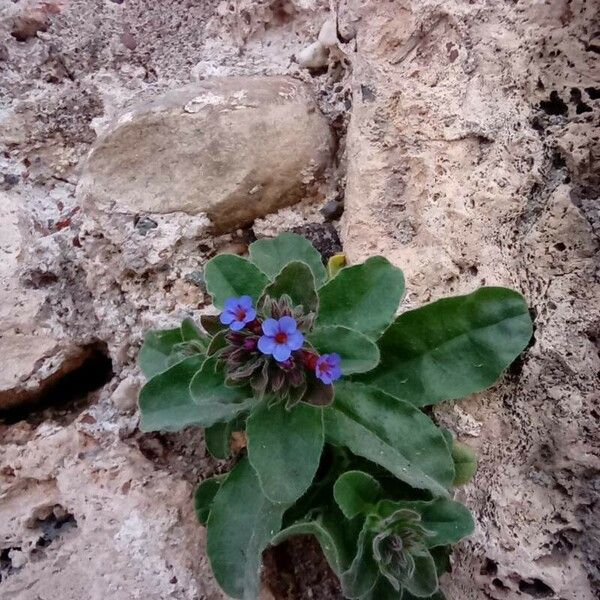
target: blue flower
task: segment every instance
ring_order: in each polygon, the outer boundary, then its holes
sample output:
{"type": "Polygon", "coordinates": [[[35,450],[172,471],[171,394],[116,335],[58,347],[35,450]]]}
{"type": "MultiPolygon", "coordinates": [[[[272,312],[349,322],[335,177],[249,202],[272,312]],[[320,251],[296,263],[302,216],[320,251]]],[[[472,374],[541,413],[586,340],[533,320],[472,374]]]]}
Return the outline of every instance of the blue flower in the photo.
{"type": "Polygon", "coordinates": [[[260,337],[258,344],[258,348],[264,355],[272,355],[276,361],[281,362],[285,361],[291,356],[291,352],[302,347],[304,340],[303,334],[297,330],[297,324],[295,319],[289,316],[284,316],[277,320],[271,318],[264,321],[262,328],[264,335],[260,337]]]}
{"type": "Polygon", "coordinates": [[[225,325],[229,325],[230,329],[234,331],[239,331],[245,327],[245,325],[256,319],[256,312],[252,305],[252,300],[250,296],[245,295],[238,298],[233,297],[226,300],[224,306],[224,310],[220,316],[220,322],[225,325]]]}
{"type": "Polygon", "coordinates": [[[328,385],[340,378],[342,376],[341,365],[341,358],[339,354],[335,353],[323,354],[317,360],[315,368],[315,373],[318,379],[319,379],[324,383],[328,385]]]}

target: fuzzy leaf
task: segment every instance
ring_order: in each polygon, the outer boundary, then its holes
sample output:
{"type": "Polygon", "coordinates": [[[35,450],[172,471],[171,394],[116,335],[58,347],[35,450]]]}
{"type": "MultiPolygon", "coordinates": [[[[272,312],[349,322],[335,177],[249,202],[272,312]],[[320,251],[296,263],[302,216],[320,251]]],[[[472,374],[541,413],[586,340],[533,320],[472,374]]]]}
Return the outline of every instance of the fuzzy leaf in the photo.
{"type": "Polygon", "coordinates": [[[359,535],[357,543],[357,552],[350,566],[340,577],[340,581],[344,596],[351,599],[360,598],[371,591],[375,585],[379,575],[379,571],[378,566],[373,556],[372,545],[374,535],[369,529],[366,522],[359,535]]]}
{"type": "Polygon", "coordinates": [[[348,447],[353,453],[366,458],[384,467],[401,480],[418,489],[428,489],[436,495],[446,496],[454,478],[453,462],[442,433],[426,415],[407,402],[396,399],[376,389],[352,382],[337,383],[334,404],[325,410],[325,426],[327,439],[330,443],[348,447]]]}
{"type": "Polygon", "coordinates": [[[324,440],[322,409],[317,408],[301,403],[289,411],[279,402],[269,408],[265,403],[254,410],[247,421],[248,457],[257,474],[265,494],[271,501],[281,503],[294,503],[310,485],[318,467],[324,440]]]}
{"type": "Polygon", "coordinates": [[[194,403],[198,408],[203,420],[202,425],[207,428],[219,422],[227,422],[248,410],[256,403],[250,390],[244,387],[226,387],[223,374],[217,367],[217,360],[213,357],[205,360],[200,368],[189,381],[189,394],[194,403]]]}
{"type": "Polygon", "coordinates": [[[213,298],[214,305],[219,308],[223,308],[225,300],[231,297],[239,297],[243,295],[249,295],[256,303],[268,281],[266,277],[254,264],[239,256],[232,254],[221,254],[208,261],[204,269],[204,275],[207,289],[213,298]]]}
{"type": "Polygon", "coordinates": [[[470,535],[474,529],[474,522],[470,511],[461,503],[445,498],[439,497],[429,501],[398,501],[382,500],[377,507],[377,512],[381,517],[386,517],[401,509],[413,510],[421,515],[421,525],[426,529],[436,534],[426,539],[427,546],[431,548],[455,543],[470,535]]]}
{"type": "Polygon", "coordinates": [[[195,491],[194,497],[195,503],[195,511],[199,523],[205,526],[208,519],[213,500],[218,491],[227,477],[226,473],[225,475],[219,475],[206,479],[199,484],[195,491]]]}
{"type": "Polygon", "coordinates": [[[252,600],[258,598],[262,552],[279,529],[281,525],[282,516],[287,507],[285,504],[274,504],[264,496],[257,477],[247,459],[242,459],[233,469],[215,496],[211,508],[207,524],[207,550],[214,575],[225,593],[234,598],[241,598],[252,600]]]}
{"type": "Polygon", "coordinates": [[[214,457],[220,459],[225,459],[229,457],[230,453],[230,439],[233,425],[233,421],[221,422],[215,424],[210,427],[206,428],[204,433],[206,446],[210,454],[214,457]]]}
{"type": "Polygon", "coordinates": [[[376,340],[393,318],[404,292],[404,278],[401,270],[393,266],[384,257],[373,257],[361,264],[344,268],[331,280],[319,290],[320,306],[316,326],[341,325],[365,334],[376,340]]]}
{"type": "Polygon", "coordinates": [[[452,450],[452,457],[454,461],[455,471],[455,477],[453,485],[457,487],[466,484],[472,479],[476,472],[477,468],[477,455],[474,450],[467,445],[454,440],[453,439],[452,450]]]}
{"type": "Polygon", "coordinates": [[[204,360],[204,355],[194,355],[174,365],[167,370],[156,375],[146,383],[140,391],[139,402],[141,414],[140,430],[145,431],[154,431],[158,430],[173,431],[181,429],[189,425],[205,425],[205,417],[200,409],[193,401],[189,392],[189,385],[192,378],[199,370],[204,360]]]}
{"type": "Polygon", "coordinates": [[[250,245],[249,252],[251,261],[272,280],[280,272],[287,263],[294,261],[302,261],[309,266],[314,276],[316,287],[322,286],[326,279],[326,272],[321,260],[321,256],[308,240],[301,236],[293,233],[283,233],[275,238],[258,240],[250,245]]]}
{"type": "Polygon", "coordinates": [[[138,361],[141,369],[148,380],[155,375],[165,370],[169,367],[169,357],[176,345],[184,341],[181,334],[180,328],[175,328],[164,330],[155,330],[147,331],[144,338],[144,342],[138,356],[138,361]]]}
{"type": "Polygon", "coordinates": [[[347,519],[351,519],[362,513],[363,514],[367,513],[380,498],[383,491],[382,487],[376,479],[367,473],[360,471],[348,471],[341,475],[334,484],[334,496],[335,500],[347,519]]]}
{"type": "Polygon", "coordinates": [[[303,306],[304,312],[307,313],[316,311],[318,306],[318,299],[315,287],[315,281],[311,270],[307,264],[302,262],[295,261],[285,265],[281,271],[276,275],[272,283],[265,288],[263,296],[268,296],[272,298],[277,299],[285,294],[289,296],[292,302],[293,306],[303,306]]]}
{"type": "Polygon", "coordinates": [[[344,375],[367,372],[375,368],[380,360],[379,350],[376,344],[366,335],[343,326],[321,326],[308,335],[308,340],[320,354],[338,353],[341,358],[341,367],[344,375]]]}
{"type": "Polygon", "coordinates": [[[407,399],[416,406],[424,406],[446,400],[461,398],[491,386],[526,346],[532,334],[532,325],[526,302],[520,294],[506,288],[486,287],[468,295],[447,298],[402,314],[386,331],[379,341],[382,359],[378,367],[367,375],[361,376],[360,380],[375,386],[396,397],[407,399]]]}
{"type": "Polygon", "coordinates": [[[439,585],[435,563],[433,558],[427,550],[421,551],[423,552],[411,554],[415,564],[415,568],[412,577],[402,580],[402,586],[408,593],[420,598],[430,598],[438,589],[439,585]]]}
{"type": "Polygon", "coordinates": [[[196,341],[201,343],[199,344],[205,348],[208,344],[209,338],[203,333],[199,329],[195,323],[191,318],[186,318],[181,322],[180,328],[181,336],[183,341],[196,341]]]}

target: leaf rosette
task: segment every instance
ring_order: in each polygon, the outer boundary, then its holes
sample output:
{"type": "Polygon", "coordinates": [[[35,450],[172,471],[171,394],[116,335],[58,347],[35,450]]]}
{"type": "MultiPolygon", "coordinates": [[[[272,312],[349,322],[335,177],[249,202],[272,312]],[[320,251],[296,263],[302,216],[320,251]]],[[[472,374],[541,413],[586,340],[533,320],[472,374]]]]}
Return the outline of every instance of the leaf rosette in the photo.
{"type": "Polygon", "coordinates": [[[326,268],[314,247],[301,236],[288,233],[251,244],[248,258],[222,253],[205,264],[204,279],[218,313],[200,317],[201,328],[188,318],[177,328],[147,333],[138,361],[148,380],[139,395],[142,430],[175,430],[191,425],[204,427],[207,449],[217,458],[229,457],[232,432],[243,431],[247,442],[231,472],[202,482],[196,493],[197,518],[208,527],[208,553],[216,578],[229,596],[256,599],[263,549],[292,535],[309,533],[317,537],[348,598],[441,598],[438,577],[445,571],[450,546],[469,533],[473,525],[467,510],[451,499],[454,487],[469,482],[477,467],[474,453],[434,423],[421,408],[446,400],[456,399],[490,387],[526,346],[533,332],[526,302],[516,291],[490,286],[467,295],[448,298],[396,315],[404,292],[404,274],[382,257],[373,257],[360,264],[347,266],[343,256],[333,257],[326,268]]]}

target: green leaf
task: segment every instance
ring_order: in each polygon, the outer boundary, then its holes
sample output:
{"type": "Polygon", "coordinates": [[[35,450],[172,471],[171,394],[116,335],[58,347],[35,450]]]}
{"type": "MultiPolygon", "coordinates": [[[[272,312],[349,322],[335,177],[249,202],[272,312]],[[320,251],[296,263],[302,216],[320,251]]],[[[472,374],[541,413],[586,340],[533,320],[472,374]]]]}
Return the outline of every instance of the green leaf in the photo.
{"type": "Polygon", "coordinates": [[[437,591],[439,586],[435,562],[432,556],[426,549],[419,553],[411,553],[413,559],[415,564],[415,568],[412,577],[402,580],[403,587],[408,593],[420,598],[429,598],[437,591]]]}
{"type": "Polygon", "coordinates": [[[393,266],[384,257],[372,257],[362,264],[344,268],[331,280],[319,290],[320,307],[316,326],[341,325],[361,332],[376,340],[393,318],[404,292],[404,278],[401,270],[393,266]]]}
{"type": "Polygon", "coordinates": [[[258,406],[252,413],[247,421],[248,457],[251,464],[257,473],[265,494],[271,501],[281,503],[294,503],[310,485],[318,467],[324,440],[322,409],[317,408],[301,403],[288,411],[280,401],[269,408],[266,403],[258,406]]]}
{"type": "Polygon", "coordinates": [[[242,459],[230,473],[213,500],[207,524],[207,550],[214,575],[225,593],[234,598],[241,598],[252,600],[258,598],[262,552],[279,529],[286,505],[272,503],[264,496],[256,474],[246,459],[242,459]]]}
{"type": "Polygon", "coordinates": [[[467,445],[459,442],[457,440],[453,440],[452,449],[452,457],[454,461],[455,471],[455,478],[453,484],[456,487],[464,485],[470,481],[476,473],[477,467],[477,455],[474,450],[467,445]]]}
{"type": "Polygon", "coordinates": [[[351,599],[359,598],[370,592],[374,587],[379,575],[379,571],[378,566],[373,556],[372,546],[374,534],[370,530],[366,521],[360,533],[357,543],[357,552],[350,566],[340,577],[340,581],[344,596],[351,599]]]}
{"type": "Polygon", "coordinates": [[[399,398],[407,399],[417,407],[463,397],[491,386],[526,346],[533,332],[527,305],[521,295],[509,289],[488,287],[467,295],[447,298],[400,315],[379,341],[382,359],[378,367],[360,380],[371,384],[399,398]]]}
{"type": "Polygon", "coordinates": [[[211,339],[207,348],[206,353],[208,357],[211,357],[227,346],[227,342],[226,337],[229,330],[222,330],[215,334],[211,339]]]}
{"type": "Polygon", "coordinates": [[[434,533],[434,536],[426,538],[428,548],[453,544],[470,535],[474,529],[474,522],[471,514],[465,506],[458,502],[445,498],[439,497],[429,501],[398,501],[382,500],[377,507],[377,513],[383,517],[386,517],[401,509],[409,509],[421,514],[421,525],[426,529],[434,533]]]}
{"type": "Polygon", "coordinates": [[[341,358],[341,364],[343,375],[349,375],[355,373],[362,373],[374,369],[380,361],[379,349],[373,341],[363,334],[343,326],[323,326],[308,334],[308,340],[320,354],[338,353],[341,358]]]}
{"type": "Polygon", "coordinates": [[[202,420],[201,424],[206,428],[220,422],[227,422],[248,410],[257,403],[252,396],[252,392],[244,387],[226,387],[223,374],[217,367],[217,361],[215,357],[205,359],[199,370],[195,373],[189,382],[189,395],[201,415],[202,420]]]}
{"type": "Polygon", "coordinates": [[[266,277],[254,264],[239,256],[232,254],[221,254],[208,261],[204,269],[204,275],[207,289],[213,298],[214,305],[219,308],[223,308],[225,301],[231,297],[239,297],[243,295],[249,295],[256,303],[268,281],[266,277]]]}
{"type": "Polygon", "coordinates": [[[155,330],[147,331],[145,335],[143,344],[138,357],[140,368],[148,380],[155,375],[165,370],[170,366],[168,360],[175,346],[183,341],[181,334],[180,328],[163,330],[155,330]]]}
{"type": "Polygon", "coordinates": [[[275,299],[279,299],[282,295],[287,294],[291,299],[293,306],[303,306],[304,313],[315,312],[318,306],[318,297],[315,288],[315,281],[312,273],[309,267],[306,263],[296,261],[287,264],[275,277],[273,282],[266,287],[262,296],[268,296],[275,299]]]}
{"type": "Polygon", "coordinates": [[[251,244],[249,248],[250,260],[272,280],[280,272],[287,263],[294,261],[301,261],[307,264],[313,273],[317,288],[324,283],[327,275],[319,253],[308,240],[301,236],[293,233],[283,233],[275,238],[259,240],[251,244]]]}
{"type": "Polygon", "coordinates": [[[453,463],[448,448],[441,432],[427,416],[407,402],[396,399],[376,389],[353,382],[341,382],[336,385],[334,405],[324,410],[326,436],[330,443],[347,447],[354,453],[378,464],[388,470],[401,480],[418,489],[426,489],[437,495],[447,496],[454,477],[453,463]]]}
{"type": "Polygon", "coordinates": [[[334,498],[347,519],[351,519],[360,514],[366,514],[379,499],[383,491],[382,487],[376,479],[367,473],[360,471],[348,471],[340,476],[334,484],[334,498]]]}
{"type": "Polygon", "coordinates": [[[205,425],[205,418],[201,410],[193,401],[189,392],[189,385],[194,375],[200,368],[204,360],[204,355],[194,355],[174,365],[166,371],[157,374],[144,385],[140,392],[139,403],[141,414],[140,430],[148,432],[157,430],[172,431],[181,429],[189,425],[205,425]]]}
{"type": "Polygon", "coordinates": [[[195,511],[199,523],[205,526],[207,522],[214,497],[221,487],[227,476],[227,474],[210,477],[202,481],[196,489],[194,496],[195,504],[195,511]]]}
{"type": "Polygon", "coordinates": [[[185,318],[182,322],[180,326],[181,337],[183,341],[199,341],[204,348],[207,348],[209,337],[202,333],[199,329],[195,323],[191,318],[185,318]]]}
{"type": "Polygon", "coordinates": [[[233,425],[233,421],[221,422],[215,424],[210,427],[206,428],[204,433],[206,446],[210,454],[214,457],[220,459],[225,459],[229,457],[230,453],[230,441],[233,425]]]}

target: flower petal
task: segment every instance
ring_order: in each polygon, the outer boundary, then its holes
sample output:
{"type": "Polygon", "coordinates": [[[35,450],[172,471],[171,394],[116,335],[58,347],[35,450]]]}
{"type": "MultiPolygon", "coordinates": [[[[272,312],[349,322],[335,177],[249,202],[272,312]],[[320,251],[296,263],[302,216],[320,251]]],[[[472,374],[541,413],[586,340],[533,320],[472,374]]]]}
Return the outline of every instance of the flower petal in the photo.
{"type": "Polygon", "coordinates": [[[251,308],[252,308],[252,299],[251,297],[247,295],[242,295],[238,300],[238,305],[247,310],[251,308]]]}
{"type": "Polygon", "coordinates": [[[229,297],[231,298],[226,299],[224,305],[225,310],[228,311],[235,311],[238,306],[238,298],[233,297],[229,297]]]}
{"type": "Polygon", "coordinates": [[[258,348],[260,352],[264,354],[269,355],[273,354],[276,344],[274,338],[264,335],[259,338],[258,344],[258,348]]]}
{"type": "Polygon", "coordinates": [[[233,313],[228,311],[223,311],[219,317],[220,322],[225,325],[229,325],[235,318],[234,314],[233,313]]]}
{"type": "Polygon", "coordinates": [[[246,309],[246,314],[245,323],[249,323],[255,320],[256,316],[256,312],[254,308],[250,307],[246,309]]]}
{"type": "Polygon", "coordinates": [[[278,362],[282,362],[286,360],[290,357],[291,353],[290,349],[287,345],[283,344],[276,344],[273,352],[273,356],[278,362]]]}
{"type": "Polygon", "coordinates": [[[230,325],[230,329],[234,331],[239,331],[244,328],[245,324],[245,322],[244,321],[234,320],[230,325]]]}
{"type": "Polygon", "coordinates": [[[264,321],[262,325],[262,329],[264,333],[268,336],[274,336],[278,333],[279,329],[279,324],[275,319],[269,318],[264,321]]]}
{"type": "Polygon", "coordinates": [[[297,350],[302,347],[304,340],[304,335],[300,332],[296,330],[288,335],[287,346],[292,350],[297,350]]]}
{"type": "Polygon", "coordinates": [[[293,317],[289,316],[284,316],[279,319],[279,326],[280,330],[286,333],[291,334],[297,330],[297,325],[296,321],[293,317]]]}

